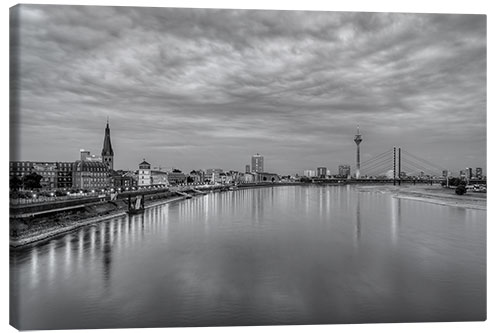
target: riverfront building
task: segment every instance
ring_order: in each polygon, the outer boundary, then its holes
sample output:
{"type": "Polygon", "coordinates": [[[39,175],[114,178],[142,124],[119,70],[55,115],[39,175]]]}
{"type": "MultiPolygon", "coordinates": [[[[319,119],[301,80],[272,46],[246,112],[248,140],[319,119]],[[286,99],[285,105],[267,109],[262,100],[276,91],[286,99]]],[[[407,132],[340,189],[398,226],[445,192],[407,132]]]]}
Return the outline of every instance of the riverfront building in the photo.
{"type": "Polygon", "coordinates": [[[102,158],[98,156],[90,154],[90,151],[81,148],[80,153],[80,159],[73,163],[72,180],[72,187],[79,189],[99,189],[108,188],[112,183],[112,179],[107,165],[102,162],[102,158]]]}
{"type": "Polygon", "coordinates": [[[471,168],[466,168],[466,178],[470,180],[471,179],[473,178],[473,169],[471,168]]]}
{"type": "Polygon", "coordinates": [[[107,165],[102,162],[94,161],[81,160],[74,163],[73,176],[73,188],[93,190],[91,189],[101,189],[106,188],[110,186],[110,180],[109,173],[107,165]]]}
{"type": "Polygon", "coordinates": [[[57,188],[61,188],[68,189],[73,187],[73,174],[74,162],[56,162],[56,186],[57,188]]]}
{"type": "Polygon", "coordinates": [[[158,170],[151,170],[151,175],[152,185],[161,185],[165,186],[169,184],[168,175],[168,173],[164,171],[158,170]]]}
{"type": "Polygon", "coordinates": [[[339,177],[344,178],[348,178],[350,175],[351,174],[350,165],[339,165],[338,169],[338,173],[339,177]]]}
{"type": "Polygon", "coordinates": [[[276,182],[280,180],[279,176],[278,174],[263,172],[256,172],[254,176],[255,178],[255,182],[276,182]]]}
{"type": "Polygon", "coordinates": [[[151,166],[147,161],[146,163],[145,159],[139,164],[138,175],[138,185],[139,187],[150,186],[152,182],[151,175],[151,166]]]}
{"type": "Polygon", "coordinates": [[[223,172],[223,170],[219,168],[213,168],[209,169],[206,169],[205,175],[207,180],[210,182],[214,183],[222,181],[221,180],[221,175],[223,172]]]}
{"type": "Polygon", "coordinates": [[[250,183],[255,182],[255,178],[254,174],[250,173],[245,173],[240,179],[241,182],[246,183],[250,183]]]}
{"type": "Polygon", "coordinates": [[[303,174],[304,174],[305,177],[310,177],[308,178],[316,177],[316,171],[314,170],[304,170],[303,174]]]}
{"type": "Polygon", "coordinates": [[[118,171],[112,170],[110,172],[111,175],[112,185],[115,188],[123,188],[123,189],[135,187],[137,186],[137,180],[134,172],[132,171],[116,170],[118,171]]]}
{"type": "Polygon", "coordinates": [[[9,174],[11,178],[16,177],[21,180],[24,177],[31,173],[35,173],[41,176],[40,184],[43,189],[66,188],[72,188],[72,175],[74,163],[70,162],[45,162],[23,161],[11,161],[9,165],[9,174]]]}
{"type": "Polygon", "coordinates": [[[185,183],[187,179],[186,175],[179,170],[174,170],[172,171],[167,173],[168,182],[171,184],[178,184],[185,183]]]}
{"type": "Polygon", "coordinates": [[[482,168],[478,167],[476,169],[476,178],[478,179],[482,179],[483,177],[483,173],[482,168]]]}
{"type": "Polygon", "coordinates": [[[325,167],[318,167],[317,170],[317,177],[320,178],[326,178],[327,174],[327,168],[325,167]]]}
{"type": "Polygon", "coordinates": [[[259,154],[256,154],[252,156],[251,161],[251,172],[264,172],[264,157],[259,154]]]}

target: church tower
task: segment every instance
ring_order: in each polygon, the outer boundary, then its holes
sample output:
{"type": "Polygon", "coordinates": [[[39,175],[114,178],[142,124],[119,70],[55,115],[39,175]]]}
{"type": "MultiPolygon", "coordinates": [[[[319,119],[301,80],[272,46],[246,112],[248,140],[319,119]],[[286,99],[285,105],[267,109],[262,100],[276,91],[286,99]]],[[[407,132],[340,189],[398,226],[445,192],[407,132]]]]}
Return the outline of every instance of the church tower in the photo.
{"type": "Polygon", "coordinates": [[[102,158],[102,162],[106,164],[110,170],[113,170],[113,164],[114,154],[111,143],[110,134],[109,121],[108,119],[107,124],[105,130],[105,134],[102,152],[101,154],[102,158]]]}

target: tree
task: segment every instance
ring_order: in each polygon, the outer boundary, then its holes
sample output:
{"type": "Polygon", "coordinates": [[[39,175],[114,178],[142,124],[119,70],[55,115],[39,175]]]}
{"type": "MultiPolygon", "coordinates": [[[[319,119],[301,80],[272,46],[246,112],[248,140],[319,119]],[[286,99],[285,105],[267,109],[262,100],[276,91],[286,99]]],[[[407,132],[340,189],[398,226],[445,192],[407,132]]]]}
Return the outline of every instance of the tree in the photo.
{"type": "Polygon", "coordinates": [[[175,173],[182,173],[182,171],[178,169],[173,169],[172,172],[175,173]]]}
{"type": "Polygon", "coordinates": [[[190,176],[188,176],[186,180],[187,183],[193,183],[194,181],[194,179],[190,176]]]}
{"type": "Polygon", "coordinates": [[[466,193],[467,191],[466,187],[464,185],[460,185],[456,188],[455,193],[458,195],[462,195],[466,193]]]}
{"type": "Polygon", "coordinates": [[[42,187],[40,183],[40,182],[43,177],[34,172],[24,176],[23,179],[23,183],[25,188],[28,189],[37,189],[42,187]]]}
{"type": "Polygon", "coordinates": [[[13,191],[17,191],[20,187],[21,188],[23,183],[21,179],[14,175],[14,176],[10,178],[10,187],[13,191]]]}

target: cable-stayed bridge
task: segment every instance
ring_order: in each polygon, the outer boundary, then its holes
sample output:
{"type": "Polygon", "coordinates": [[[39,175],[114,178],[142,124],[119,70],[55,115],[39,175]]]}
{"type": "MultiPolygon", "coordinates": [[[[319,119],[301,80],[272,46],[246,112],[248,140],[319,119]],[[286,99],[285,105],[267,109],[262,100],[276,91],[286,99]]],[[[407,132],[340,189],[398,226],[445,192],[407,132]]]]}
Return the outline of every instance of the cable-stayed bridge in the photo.
{"type": "Polygon", "coordinates": [[[443,175],[443,170],[447,170],[447,168],[438,165],[415,155],[407,151],[400,148],[391,148],[361,163],[361,174],[368,177],[381,177],[386,176],[390,178],[421,177],[427,176],[438,177],[443,175]]]}
{"type": "Polygon", "coordinates": [[[361,162],[360,178],[355,181],[375,180],[398,183],[406,181],[427,181],[431,180],[444,179],[447,174],[442,172],[449,169],[420,157],[403,149],[394,147],[366,160],[361,162]]]}

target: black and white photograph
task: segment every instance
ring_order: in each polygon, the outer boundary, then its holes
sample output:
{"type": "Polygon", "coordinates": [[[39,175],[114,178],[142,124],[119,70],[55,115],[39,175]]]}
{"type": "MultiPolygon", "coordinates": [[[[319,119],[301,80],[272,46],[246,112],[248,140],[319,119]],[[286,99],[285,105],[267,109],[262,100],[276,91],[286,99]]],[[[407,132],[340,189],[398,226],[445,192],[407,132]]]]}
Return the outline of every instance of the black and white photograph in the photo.
{"type": "Polygon", "coordinates": [[[487,165],[487,15],[479,13],[423,13],[316,10],[206,8],[20,4],[9,8],[9,263],[9,322],[17,330],[35,330],[369,324],[381,323],[484,322],[487,318],[487,203],[489,171],[487,165]]]}

